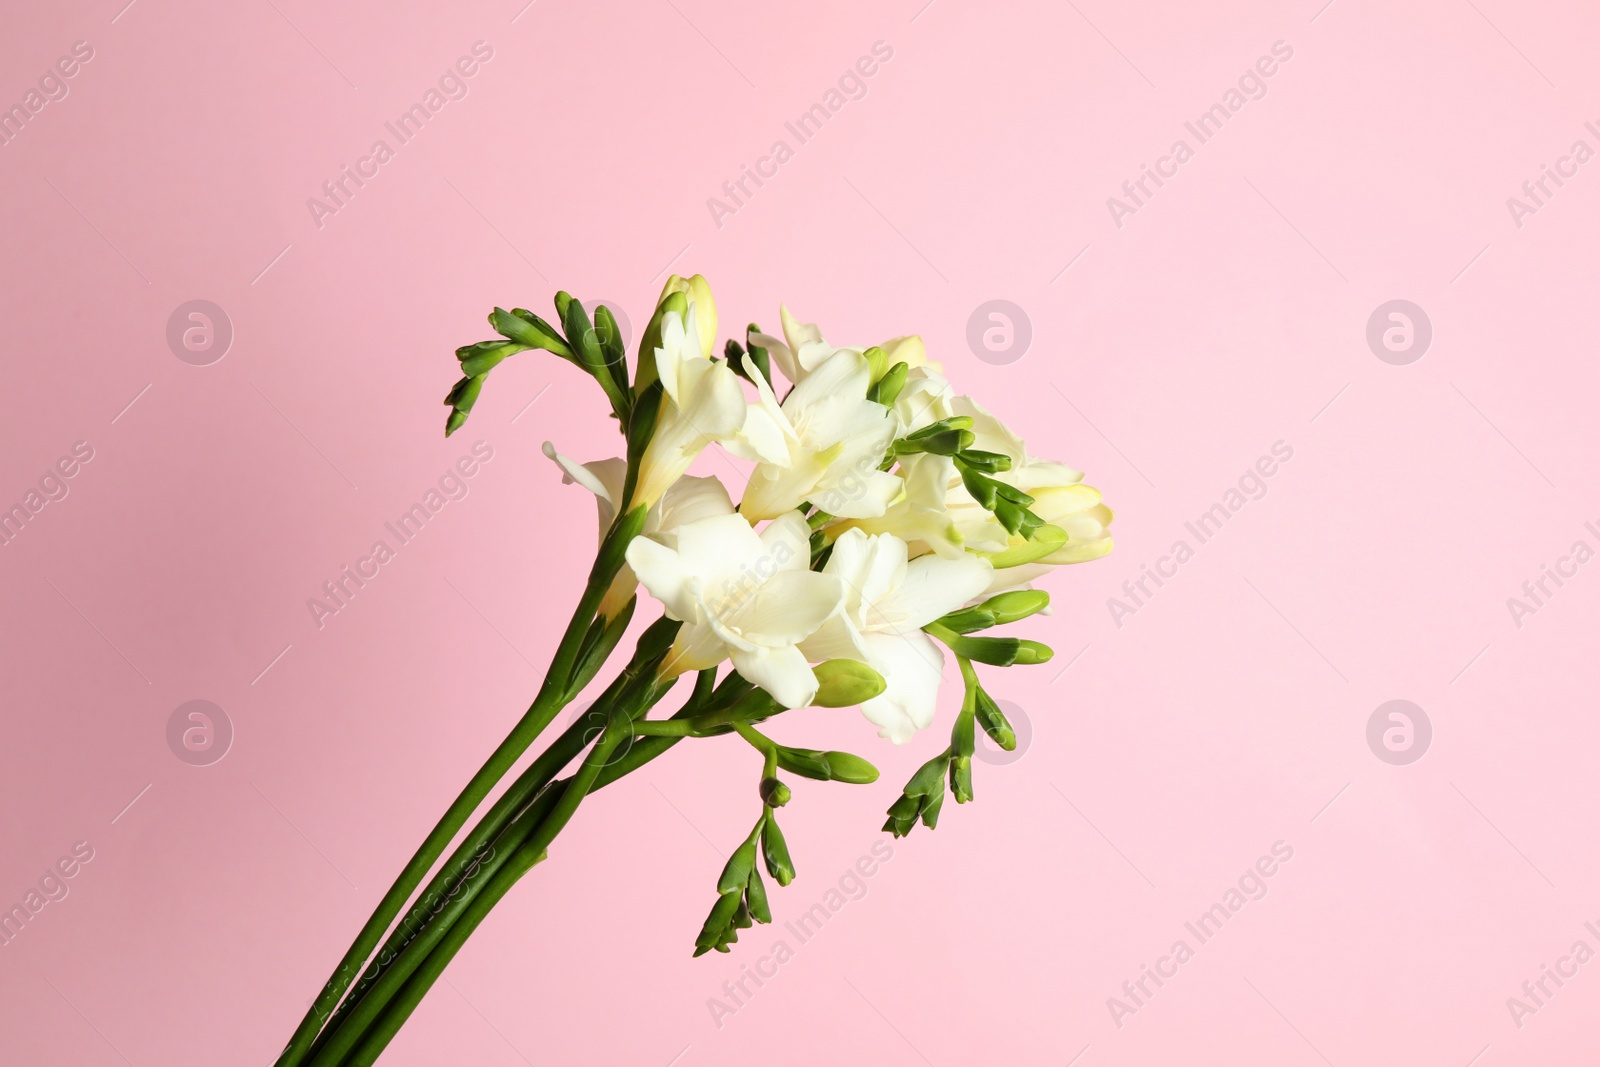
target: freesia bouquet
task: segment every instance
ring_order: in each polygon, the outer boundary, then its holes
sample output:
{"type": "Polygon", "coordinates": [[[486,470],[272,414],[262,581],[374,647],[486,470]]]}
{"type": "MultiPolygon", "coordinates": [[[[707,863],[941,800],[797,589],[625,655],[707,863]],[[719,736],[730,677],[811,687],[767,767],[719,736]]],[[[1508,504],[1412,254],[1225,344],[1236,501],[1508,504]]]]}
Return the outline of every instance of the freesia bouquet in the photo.
{"type": "Polygon", "coordinates": [[[1047,609],[1049,595],[1028,585],[1056,566],[1099,558],[1110,550],[1110,512],[1076,469],[1028,455],[1020,438],[972,399],[956,395],[915,335],[864,348],[837,347],[781,309],[781,339],[752,326],[717,352],[717,310],[704,277],[670,278],[643,333],[632,375],[613,312],[556,294],[557,325],[527,310],[495,308],[488,320],[499,337],[457,350],[463,376],[448,395],[447,436],[466,422],[493,367],[519,353],[537,349],[573,363],[600,385],[622,432],[624,456],[580,464],[545,444],[546,455],[598,501],[601,540],[585,589],[532,706],[443,815],[381,901],[277,1060],[278,1067],[346,1067],[373,1063],[489,910],[537,863],[589,793],[613,783],[686,739],[737,732],[760,756],[759,809],[752,830],[724,866],[693,952],[728,951],[741,929],[772,920],[762,869],[782,887],[796,875],[777,815],[792,797],[782,775],[860,784],[876,781],[877,770],[859,755],[778,745],[758,727],[788,709],[858,705],[883,738],[903,744],[933,721],[948,648],[965,686],[948,745],[915,773],[889,808],[884,829],[899,837],[936,824],[947,791],[960,803],[973,799],[972,764],[978,727],[1002,748],[1013,749],[1017,738],[975,667],[1043,663],[1052,651],[1036,641],[981,633],[1047,609]],[[435,871],[440,857],[543,730],[598,677],[634,618],[640,586],[664,607],[613,680],[505,789],[435,871]],[[712,444],[755,465],[737,506],[721,480],[686,473],[699,454],[712,444]],[[685,700],[668,718],[650,715],[683,676],[694,674],[685,700]]]}

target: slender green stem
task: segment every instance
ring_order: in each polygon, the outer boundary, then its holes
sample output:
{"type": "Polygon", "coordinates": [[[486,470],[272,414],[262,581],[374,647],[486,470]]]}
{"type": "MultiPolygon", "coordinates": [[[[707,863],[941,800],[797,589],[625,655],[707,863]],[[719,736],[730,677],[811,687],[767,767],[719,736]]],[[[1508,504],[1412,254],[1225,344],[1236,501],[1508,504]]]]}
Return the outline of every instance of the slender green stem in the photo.
{"type": "MultiPolygon", "coordinates": [[[[459,887],[481,861],[481,854],[505,829],[519,813],[586,744],[585,735],[592,729],[590,716],[583,716],[570,725],[517,779],[455,850],[380,948],[370,965],[311,1046],[310,1054],[315,1057],[352,1010],[362,1001],[386,968],[392,964],[430,922],[436,921],[439,913],[433,903],[455,896],[459,887]]],[[[596,708],[608,707],[628,678],[624,673],[596,702],[596,708]]]]}
{"type": "Polygon", "coordinates": [[[778,765],[778,748],[776,743],[746,723],[735,721],[731,724],[741,737],[764,755],[764,777],[775,777],[778,765]]]}
{"type": "Polygon", "coordinates": [[[642,510],[619,516],[601,546],[582,598],[566,629],[541,689],[526,713],[475,774],[431,830],[374,910],[291,1038],[275,1067],[296,1067],[304,1061],[323,1024],[358,974],[386,931],[457,832],[543,729],[570,699],[568,686],[580,648],[605,594],[622,563],[626,544],[641,529],[644,517],[642,510]]]}
{"type": "MultiPolygon", "coordinates": [[[[359,1030],[354,1027],[366,1005],[353,1016],[312,1067],[366,1067],[374,1062],[479,923],[517,880],[543,858],[550,843],[568,823],[631,725],[624,716],[620,722],[615,718],[592,749],[577,774],[566,784],[558,801],[511,857],[490,879],[484,891],[463,902],[456,920],[445,934],[428,947],[427,956],[394,983],[395,989],[383,1000],[393,1008],[375,1019],[363,1019],[359,1030]],[[353,1046],[356,1052],[348,1061],[341,1058],[353,1046]]],[[[380,981],[380,985],[400,972],[396,969],[380,981]]]]}

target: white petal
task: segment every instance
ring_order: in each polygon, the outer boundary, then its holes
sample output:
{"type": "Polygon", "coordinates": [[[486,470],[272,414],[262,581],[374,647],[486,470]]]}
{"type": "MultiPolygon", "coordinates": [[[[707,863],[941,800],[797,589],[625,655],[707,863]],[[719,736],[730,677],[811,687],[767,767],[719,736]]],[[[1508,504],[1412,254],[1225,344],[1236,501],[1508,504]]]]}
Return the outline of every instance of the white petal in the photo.
{"type": "Polygon", "coordinates": [[[905,628],[917,630],[938,618],[965,605],[988,589],[994,570],[987,560],[972,556],[949,560],[931,555],[912,560],[907,567],[904,580],[881,605],[886,614],[891,613],[905,628]]]}
{"type": "Polygon", "coordinates": [[[825,511],[840,518],[875,518],[885,515],[889,507],[904,491],[903,481],[893,473],[869,469],[864,475],[853,480],[849,479],[819,495],[825,511]]]}
{"type": "Polygon", "coordinates": [[[786,412],[806,408],[828,398],[865,398],[871,375],[870,367],[863,356],[851,350],[844,349],[834,353],[824,360],[794,388],[786,398],[783,405],[786,412]]]}
{"type": "Polygon", "coordinates": [[[885,692],[863,703],[861,707],[866,718],[879,728],[880,735],[896,744],[904,744],[917,732],[931,723],[936,714],[938,693],[942,682],[943,656],[937,645],[919,630],[905,635],[867,634],[865,638],[870,657],[869,663],[885,677],[885,692]]]}
{"type": "Polygon", "coordinates": [[[817,694],[818,682],[802,653],[791,645],[778,648],[764,648],[751,651],[733,650],[731,657],[734,666],[743,677],[770,693],[778,702],[788,708],[797,708],[809,705],[817,694]]]}
{"type": "Polygon", "coordinates": [[[614,518],[616,501],[621,497],[627,466],[625,459],[613,458],[580,464],[556,450],[551,442],[545,441],[542,447],[543,453],[563,470],[563,484],[577,483],[597,497],[602,535],[614,518]]]}
{"type": "Polygon", "coordinates": [[[673,534],[683,525],[709,518],[734,514],[734,509],[726,488],[720,480],[714,477],[684,476],[662,495],[656,527],[662,534],[673,534]]]}
{"type": "Polygon", "coordinates": [[[751,335],[749,339],[751,344],[766,349],[769,357],[769,363],[775,364],[789,382],[796,382],[801,375],[795,355],[785,342],[770,335],[758,332],[751,335]]]}
{"type": "Polygon", "coordinates": [[[680,554],[647,537],[636,537],[628,546],[626,553],[627,562],[637,574],[641,583],[676,618],[689,621],[695,620],[698,610],[692,595],[692,574],[684,566],[680,554]]]}
{"type": "Polygon", "coordinates": [[[814,324],[800,323],[790,312],[786,305],[780,304],[781,326],[789,349],[798,357],[803,345],[823,343],[823,338],[820,329],[814,324]]]}
{"type": "Polygon", "coordinates": [[[836,577],[809,571],[786,571],[773,576],[737,605],[736,611],[720,613],[727,626],[754,643],[769,646],[796,644],[812,635],[830,617],[837,612],[843,598],[843,587],[836,577]]]}
{"type": "Polygon", "coordinates": [[[700,579],[708,603],[715,596],[727,598],[738,588],[754,584],[758,565],[765,555],[765,548],[760,538],[741,515],[734,514],[706,519],[678,527],[678,550],[684,571],[700,579]]]}
{"type": "Polygon", "coordinates": [[[797,511],[789,511],[773,520],[760,532],[760,540],[767,553],[779,570],[810,570],[810,529],[806,519],[797,511]]]}

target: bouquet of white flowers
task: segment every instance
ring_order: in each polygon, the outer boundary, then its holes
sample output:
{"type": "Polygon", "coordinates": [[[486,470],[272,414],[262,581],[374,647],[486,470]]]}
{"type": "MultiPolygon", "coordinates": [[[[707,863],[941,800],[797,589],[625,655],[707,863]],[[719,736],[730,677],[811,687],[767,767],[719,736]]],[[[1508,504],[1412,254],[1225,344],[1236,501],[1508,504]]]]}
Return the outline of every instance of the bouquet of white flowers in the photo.
{"type": "Polygon", "coordinates": [[[889,809],[884,829],[899,837],[936,822],[947,790],[960,803],[971,800],[976,727],[1007,750],[1016,736],[974,667],[1045,663],[1052,650],[1035,640],[975,634],[1046,610],[1049,595],[1028,585],[1056,566],[1096,559],[1110,551],[1110,512],[1076,469],[1030,456],[1017,436],[974,400],[956,395],[915,335],[864,348],[836,347],[781,308],[781,339],[751,327],[717,354],[717,311],[706,281],[670,277],[644,332],[632,376],[614,314],[556,294],[557,326],[524,309],[494,309],[488,321],[500,337],[457,350],[463,376],[448,394],[447,436],[466,421],[492,368],[513,355],[539,349],[571,362],[600,384],[622,431],[625,456],[579,464],[546,443],[545,454],[598,501],[601,541],[585,590],[532,706],[445,813],[381,901],[278,1059],[278,1067],[346,1067],[373,1063],[490,908],[536,863],[585,798],[666,752],[680,740],[737,732],[760,755],[759,815],[721,873],[693,952],[729,951],[741,928],[772,921],[762,869],[782,887],[796,876],[777,813],[792,798],[781,774],[858,784],[876,781],[877,770],[859,755],[778,745],[757,727],[791,708],[858,706],[883,737],[899,745],[933,722],[946,649],[955,657],[966,691],[946,748],[916,771],[889,809]],[[456,835],[542,731],[597,677],[630,625],[641,585],[663,608],[612,682],[509,786],[422,886],[456,835]],[[737,506],[720,479],[686,474],[698,454],[713,444],[756,464],[737,506]],[[691,671],[693,688],[671,717],[649,717],[658,703],[691,671]]]}

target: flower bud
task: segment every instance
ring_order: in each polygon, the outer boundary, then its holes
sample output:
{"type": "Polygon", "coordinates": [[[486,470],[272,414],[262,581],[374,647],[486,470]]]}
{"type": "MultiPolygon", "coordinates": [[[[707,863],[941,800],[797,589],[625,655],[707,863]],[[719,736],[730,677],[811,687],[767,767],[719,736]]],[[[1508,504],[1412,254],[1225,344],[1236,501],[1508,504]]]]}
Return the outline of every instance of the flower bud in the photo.
{"type": "Polygon", "coordinates": [[[659,379],[655,351],[661,344],[661,321],[666,314],[674,311],[681,315],[687,315],[689,300],[681,291],[664,291],[655,311],[641,336],[634,387],[635,394],[640,394],[659,379]]]}
{"type": "Polygon", "coordinates": [[[831,779],[849,784],[869,784],[877,780],[879,772],[870,762],[854,754],[838,751],[827,751],[822,754],[829,767],[831,779]]]}
{"type": "Polygon", "coordinates": [[[1013,590],[991,597],[978,607],[993,614],[996,624],[1004,624],[1017,621],[1042,611],[1049,605],[1049,594],[1042,590],[1013,590]]]}
{"type": "Polygon", "coordinates": [[[988,736],[1004,751],[1014,751],[1017,743],[1014,731],[998,705],[988,693],[980,687],[976,694],[975,717],[988,736]]]}
{"type": "Polygon", "coordinates": [[[890,366],[887,354],[882,347],[874,346],[865,350],[863,354],[868,363],[870,373],[869,382],[875,382],[882,378],[890,366]]]}
{"type": "Polygon", "coordinates": [[[1029,640],[1021,640],[1014,663],[1021,665],[1033,665],[1045,663],[1053,658],[1053,649],[1040,642],[1029,640]]]}
{"type": "Polygon", "coordinates": [[[510,311],[495,306],[488,318],[490,326],[504,336],[527,347],[547,350],[568,359],[574,359],[574,353],[553,327],[531,311],[519,308],[510,311]]]}
{"type": "Polygon", "coordinates": [[[967,756],[957,756],[950,760],[950,789],[958,804],[968,802],[974,799],[971,770],[971,758],[967,756]]]}
{"type": "Polygon", "coordinates": [[[918,335],[907,335],[883,342],[881,347],[885,354],[888,367],[898,362],[904,362],[909,369],[928,365],[923,339],[918,335]]]}
{"type": "Polygon", "coordinates": [[[450,391],[444,402],[453,408],[447,419],[446,432],[447,437],[464,424],[480,393],[485,379],[483,374],[461,378],[450,391]]]}
{"type": "Polygon", "coordinates": [[[761,799],[766,806],[773,808],[780,808],[787,804],[791,798],[791,791],[787,785],[775,778],[768,777],[762,779],[759,788],[761,799]]]}
{"type": "Polygon", "coordinates": [[[742,891],[749,878],[754,865],[755,855],[754,841],[736,850],[727,862],[719,878],[718,887],[719,894],[726,894],[738,890],[742,891]]]}
{"type": "Polygon", "coordinates": [[[787,886],[794,880],[795,870],[783,834],[776,821],[769,815],[761,836],[763,856],[767,870],[780,886],[787,886]]]}
{"type": "Polygon", "coordinates": [[[886,407],[892,407],[906,382],[908,370],[906,363],[900,362],[892,364],[887,372],[869,388],[868,398],[886,407]]]}
{"type": "Polygon", "coordinates": [[[834,659],[816,665],[812,670],[820,684],[813,702],[814,706],[831,708],[857,705],[882,693],[887,685],[882,675],[866,664],[854,660],[834,659]]]}
{"type": "Polygon", "coordinates": [[[764,883],[758,871],[752,868],[745,894],[746,905],[750,914],[757,923],[772,923],[772,916],[764,883]]]}

